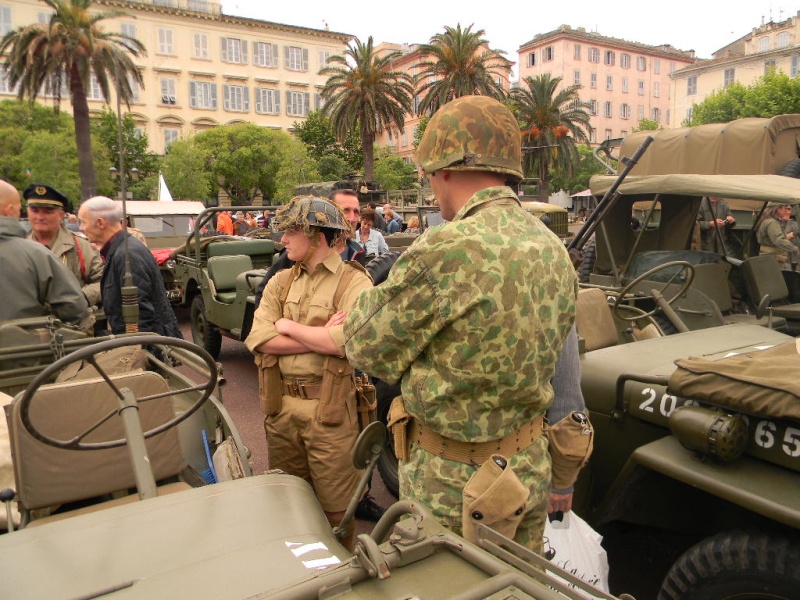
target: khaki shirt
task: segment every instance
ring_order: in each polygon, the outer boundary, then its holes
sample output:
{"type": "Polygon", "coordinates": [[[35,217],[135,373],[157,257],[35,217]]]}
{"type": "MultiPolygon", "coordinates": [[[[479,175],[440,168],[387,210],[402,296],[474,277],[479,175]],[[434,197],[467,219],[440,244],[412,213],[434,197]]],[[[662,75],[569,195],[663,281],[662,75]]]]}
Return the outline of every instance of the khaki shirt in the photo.
{"type": "MultiPolygon", "coordinates": [[[[83,293],[90,306],[99,305],[101,301],[101,281],[104,265],[101,257],[88,240],[71,232],[62,226],[48,247],[75,276],[81,284],[83,293]],[[83,270],[81,266],[81,261],[75,246],[79,244],[83,260],[83,270]]],[[[36,240],[32,231],[27,237],[36,240]]]]}
{"type": "MultiPolygon", "coordinates": [[[[311,326],[324,326],[332,314],[339,310],[349,311],[361,291],[373,287],[368,274],[360,272],[356,274],[342,296],[340,306],[334,308],[333,300],[340,278],[346,267],[338,253],[332,253],[310,273],[303,265],[298,276],[292,283],[284,307],[280,307],[280,277],[276,276],[269,280],[258,308],[255,313],[251,331],[245,342],[250,351],[255,353],[255,348],[279,335],[274,324],[279,318],[287,318],[299,323],[311,326]]],[[[322,354],[309,352],[301,354],[279,356],[279,366],[283,376],[294,378],[321,377],[325,358],[322,354]]],[[[340,355],[345,356],[342,325],[329,328],[332,338],[340,350],[340,355]]]]}

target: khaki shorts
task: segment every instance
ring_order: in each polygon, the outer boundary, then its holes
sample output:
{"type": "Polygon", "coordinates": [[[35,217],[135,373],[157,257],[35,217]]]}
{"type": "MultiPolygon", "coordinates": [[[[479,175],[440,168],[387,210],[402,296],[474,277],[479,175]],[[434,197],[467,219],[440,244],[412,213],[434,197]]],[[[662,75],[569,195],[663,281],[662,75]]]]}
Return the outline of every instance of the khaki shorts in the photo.
{"type": "Polygon", "coordinates": [[[265,421],[270,467],[306,479],[312,485],[324,511],[329,513],[345,511],[351,498],[355,494],[361,474],[352,466],[352,450],[359,432],[354,398],[347,404],[344,422],[337,426],[322,425],[315,420],[319,399],[305,399],[283,395],[281,411],[277,415],[266,417],[265,421]]]}

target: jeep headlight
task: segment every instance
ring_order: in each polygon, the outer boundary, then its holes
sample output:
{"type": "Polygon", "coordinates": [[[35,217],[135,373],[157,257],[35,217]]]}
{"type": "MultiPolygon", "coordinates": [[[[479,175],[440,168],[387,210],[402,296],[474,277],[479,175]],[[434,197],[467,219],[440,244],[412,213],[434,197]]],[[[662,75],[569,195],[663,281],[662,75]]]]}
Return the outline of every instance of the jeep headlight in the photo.
{"type": "Polygon", "coordinates": [[[686,448],[704,455],[713,456],[723,461],[730,461],[739,457],[745,451],[748,430],[746,422],[739,415],[733,415],[717,410],[695,406],[683,406],[673,412],[669,419],[669,423],[672,433],[680,442],[686,448]]]}
{"type": "Polygon", "coordinates": [[[177,265],[176,261],[173,259],[167,259],[163,264],[167,269],[171,270],[175,270],[175,269],[177,265]]]}

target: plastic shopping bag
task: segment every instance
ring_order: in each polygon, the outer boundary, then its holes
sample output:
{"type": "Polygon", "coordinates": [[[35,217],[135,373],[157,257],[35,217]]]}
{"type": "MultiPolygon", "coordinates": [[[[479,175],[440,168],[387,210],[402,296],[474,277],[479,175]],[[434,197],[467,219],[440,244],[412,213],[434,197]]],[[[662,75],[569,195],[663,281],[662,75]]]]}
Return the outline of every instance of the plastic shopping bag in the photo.
{"type": "MultiPolygon", "coordinates": [[[[601,547],[602,537],[577,515],[572,512],[564,513],[562,520],[546,521],[544,535],[544,549],[546,558],[559,567],[588,583],[608,593],[608,579],[609,569],[606,551],[601,547]]],[[[575,590],[586,598],[596,598],[580,590],[575,590]]]]}

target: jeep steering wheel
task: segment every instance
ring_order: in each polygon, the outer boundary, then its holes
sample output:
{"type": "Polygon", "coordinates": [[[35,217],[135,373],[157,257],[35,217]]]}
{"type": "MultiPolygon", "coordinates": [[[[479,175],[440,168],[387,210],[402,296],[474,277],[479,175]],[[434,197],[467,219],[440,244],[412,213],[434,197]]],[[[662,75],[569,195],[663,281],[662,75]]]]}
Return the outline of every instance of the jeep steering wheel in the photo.
{"type": "Polygon", "coordinates": [[[69,440],[58,440],[37,430],[30,418],[30,406],[36,393],[42,385],[70,364],[86,359],[97,371],[118,398],[123,399],[123,393],[105,370],[96,362],[95,355],[101,352],[127,346],[140,345],[149,345],[180,348],[193,354],[204,362],[209,370],[209,376],[198,385],[185,387],[147,396],[136,398],[137,404],[160,398],[168,398],[190,392],[201,391],[200,397],[187,410],[164,423],[144,432],[144,438],[150,438],[178,425],[192,415],[211,395],[217,383],[218,370],[214,359],[203,349],[188,341],[154,334],[132,336],[113,339],[80,349],[56,361],[37,375],[23,393],[19,401],[20,418],[26,430],[36,439],[46,444],[60,448],[76,450],[95,450],[119,447],[127,444],[127,438],[96,442],[83,442],[84,438],[120,411],[117,407],[100,420],[69,440]]]}
{"type": "Polygon", "coordinates": [[[613,307],[613,314],[621,320],[630,322],[643,318],[652,317],[659,309],[658,303],[653,310],[646,312],[642,310],[640,314],[629,316],[622,314],[623,308],[628,310],[632,307],[621,302],[637,285],[646,280],[656,273],[674,267],[681,267],[660,289],[652,289],[651,294],[656,301],[662,298],[661,293],[681,275],[685,272],[685,278],[679,290],[670,298],[664,300],[671,306],[677,299],[685,293],[693,281],[695,274],[695,268],[691,263],[684,261],[672,261],[657,266],[647,271],[634,279],[616,296],[613,307]]]}

